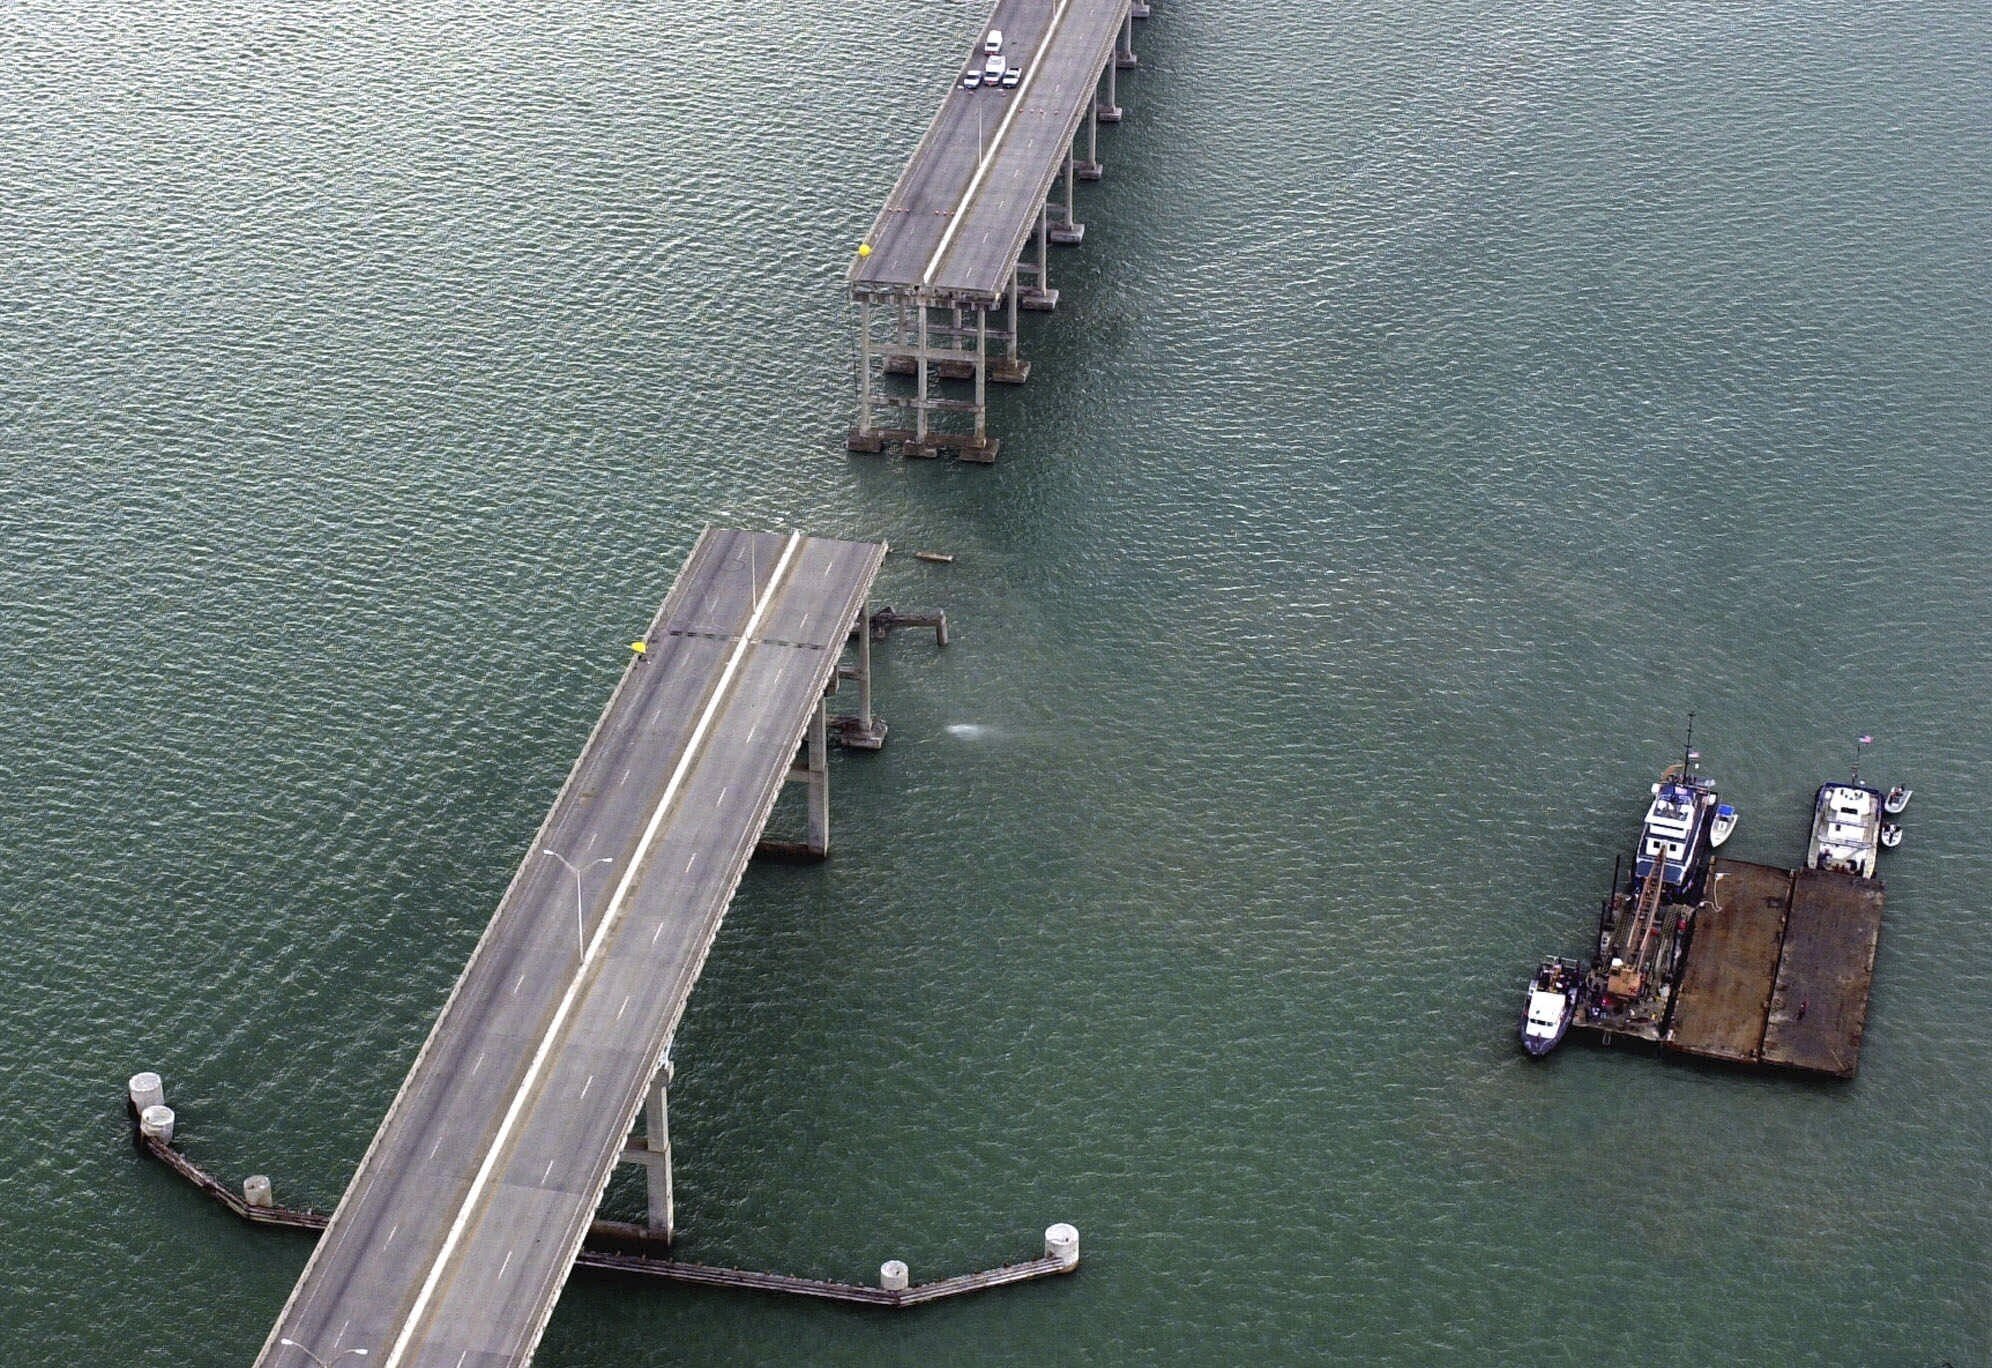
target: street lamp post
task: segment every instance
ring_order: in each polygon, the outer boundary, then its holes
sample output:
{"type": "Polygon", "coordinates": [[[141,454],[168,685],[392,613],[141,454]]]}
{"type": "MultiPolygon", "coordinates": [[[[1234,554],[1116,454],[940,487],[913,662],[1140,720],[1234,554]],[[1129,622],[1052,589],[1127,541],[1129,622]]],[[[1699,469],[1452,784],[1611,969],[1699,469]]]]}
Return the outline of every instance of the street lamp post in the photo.
{"type": "MultiPolygon", "coordinates": [[[[284,1336],[279,1341],[281,1345],[297,1349],[308,1357],[321,1368],[330,1368],[328,1361],[297,1341],[284,1336]]],[[[367,1356],[369,1351],[361,1346],[340,1351],[334,1355],[334,1359],[342,1358],[348,1355],[367,1356]]]]}
{"type": "MultiPolygon", "coordinates": [[[[576,901],[578,953],[585,959],[586,945],[582,885],[582,868],[578,868],[557,851],[543,847],[542,853],[556,859],[574,875],[576,901]]],[[[591,868],[595,865],[612,862],[612,857],[600,857],[583,868],[591,868]]]]}

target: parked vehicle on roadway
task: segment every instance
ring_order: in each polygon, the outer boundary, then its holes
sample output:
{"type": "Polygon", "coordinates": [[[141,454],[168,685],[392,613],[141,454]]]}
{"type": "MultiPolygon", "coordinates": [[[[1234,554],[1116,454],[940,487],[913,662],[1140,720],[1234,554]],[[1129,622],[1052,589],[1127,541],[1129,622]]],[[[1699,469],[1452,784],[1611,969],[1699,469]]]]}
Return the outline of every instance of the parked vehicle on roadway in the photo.
{"type": "Polygon", "coordinates": [[[983,71],[979,68],[971,68],[962,74],[960,84],[964,89],[975,89],[983,84],[983,71]]]}
{"type": "Polygon", "coordinates": [[[1014,88],[1020,84],[1022,74],[1020,66],[1013,65],[1008,67],[1000,79],[1000,85],[1004,88],[1014,88]]]}
{"type": "Polygon", "coordinates": [[[989,55],[999,54],[1002,50],[1004,38],[1000,29],[991,29],[987,34],[984,44],[984,52],[989,55]]]}
{"type": "Polygon", "coordinates": [[[992,56],[986,60],[983,70],[983,80],[985,84],[996,85],[1006,72],[1006,61],[1000,56],[992,56]]]}

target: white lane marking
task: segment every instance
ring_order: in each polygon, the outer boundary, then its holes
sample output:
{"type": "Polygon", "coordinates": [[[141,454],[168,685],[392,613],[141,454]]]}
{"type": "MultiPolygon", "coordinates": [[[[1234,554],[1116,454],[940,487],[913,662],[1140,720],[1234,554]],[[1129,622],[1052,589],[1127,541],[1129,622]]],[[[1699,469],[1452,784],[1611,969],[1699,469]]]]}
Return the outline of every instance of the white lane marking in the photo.
{"type": "Polygon", "coordinates": [[[391,1245],[398,1231],[399,1223],[396,1223],[390,1230],[389,1235],[383,1243],[383,1249],[391,1245]]]}
{"type": "Polygon", "coordinates": [[[484,1150],[485,1156],[403,1322],[400,1332],[384,1359],[384,1368],[397,1368],[402,1363],[454,1252],[469,1224],[518,1121],[587,978],[593,960],[614,927],[648,851],[695,759],[720,705],[725,701],[735,674],[802,540],[802,533],[792,532],[763,594],[753,610],[707,704],[701,714],[614,893],[498,1129],[484,1150]]]}
{"type": "Polygon", "coordinates": [[[626,1010],[634,994],[626,996],[618,1010],[615,1020],[620,1021],[626,1010]]]}
{"type": "Polygon", "coordinates": [[[469,1076],[474,1077],[479,1070],[486,1057],[487,1052],[481,1052],[474,1064],[469,1076]]]}
{"type": "Polygon", "coordinates": [[[697,861],[700,852],[694,851],[688,859],[685,868],[684,873],[688,875],[697,861]]]}
{"type": "Polygon", "coordinates": [[[518,977],[511,991],[512,995],[516,995],[526,976],[525,972],[522,971],[518,977]]]}
{"type": "Polygon", "coordinates": [[[543,1171],[541,1182],[542,1186],[548,1181],[552,1167],[557,1160],[551,1158],[543,1171]]]}
{"type": "Polygon", "coordinates": [[[336,1349],[342,1340],[346,1332],[350,1325],[351,1318],[349,1316],[342,1324],[340,1330],[333,1340],[331,1347],[336,1349]]]}
{"type": "Polygon", "coordinates": [[[633,769],[626,768],[624,774],[619,782],[619,786],[626,785],[633,769]]]}
{"type": "Polygon", "coordinates": [[[468,1349],[461,1352],[456,1364],[454,1368],[462,1368],[468,1356],[468,1349]]]}
{"type": "Polygon", "coordinates": [[[513,1256],[514,1250],[508,1250],[507,1254],[504,1260],[501,1264],[501,1268],[497,1277],[501,1279],[508,1268],[511,1257],[513,1256]]]}
{"type": "Polygon", "coordinates": [[[723,785],[715,802],[715,807],[722,805],[730,789],[730,785],[723,785]]]}
{"type": "Polygon", "coordinates": [[[439,1149],[445,1134],[439,1133],[430,1151],[429,1158],[433,1159],[439,1149]]]}
{"type": "Polygon", "coordinates": [[[588,1076],[580,1095],[580,1099],[585,1099],[590,1089],[596,1075],[592,1073],[588,1076]]]}
{"type": "Polygon", "coordinates": [[[599,838],[599,830],[590,833],[591,834],[585,850],[591,850],[597,842],[599,838]]]}
{"type": "Polygon", "coordinates": [[[662,933],[665,928],[666,923],[661,920],[653,934],[651,945],[655,946],[662,933]]]}
{"type": "Polygon", "coordinates": [[[1024,104],[1040,65],[1039,60],[1054,36],[1069,4],[1069,0],[1059,0],[1043,38],[1026,66],[1026,74],[969,182],[952,211],[949,224],[930,259],[921,281],[922,286],[929,285],[964,218],[966,207],[975,194],[998,152],[1010,124],[1024,104]]]}

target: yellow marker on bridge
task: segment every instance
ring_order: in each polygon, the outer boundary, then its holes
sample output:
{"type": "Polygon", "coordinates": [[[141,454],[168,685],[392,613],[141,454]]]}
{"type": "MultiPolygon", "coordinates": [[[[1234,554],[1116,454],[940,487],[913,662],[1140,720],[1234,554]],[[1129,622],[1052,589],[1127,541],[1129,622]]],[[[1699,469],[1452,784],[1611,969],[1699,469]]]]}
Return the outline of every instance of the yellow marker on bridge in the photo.
{"type": "Polygon", "coordinates": [[[645,654],[647,650],[647,644],[642,640],[631,641],[629,647],[631,651],[640,656],[645,654]]]}
{"type": "Polygon", "coordinates": [[[858,254],[860,258],[865,258],[870,256],[873,251],[869,243],[861,243],[858,249],[858,254]]]}

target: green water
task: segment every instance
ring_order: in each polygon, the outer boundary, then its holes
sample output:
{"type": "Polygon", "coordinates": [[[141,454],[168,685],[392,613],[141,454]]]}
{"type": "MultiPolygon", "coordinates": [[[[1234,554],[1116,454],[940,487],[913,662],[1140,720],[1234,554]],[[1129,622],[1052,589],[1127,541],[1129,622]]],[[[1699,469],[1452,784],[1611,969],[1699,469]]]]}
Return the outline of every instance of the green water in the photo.
{"type": "Polygon", "coordinates": [[[844,455],[855,334],[840,275],[982,14],[959,4],[236,7],[30,3],[0,7],[0,1060],[0,1364],[233,1364],[251,1358],[307,1256],[302,1239],[240,1227],[125,1146],[120,1088],[138,1067],[164,1073],[188,1152],[228,1177],[268,1171],[284,1201],[332,1205],[676,567],[706,521],[867,536],[957,553],[952,567],[889,561],[882,599],[949,609],[954,645],[899,639],[879,659],[888,749],[835,763],[833,862],[750,872],[683,1024],[673,1116],[685,1258],[859,1280],[899,1256],[923,1279],[1034,1254],[1051,1220],[1082,1229],[1080,1275],[904,1315],[578,1280],[561,1301],[539,1364],[1981,1364],[1992,1362],[1992,953],[1984,936],[1992,534],[1992,18],[1976,3],[1406,3],[1379,10],[1159,3],[1080,212],[1088,239],[1053,262],[1060,312],[1026,322],[1031,383],[993,401],[1004,458],[989,470],[844,455]],[[1917,785],[1890,891],[1859,1080],[1843,1086],[1716,1072],[1574,1047],[1532,1066],[1512,1039],[1521,982],[1541,952],[1573,951],[1689,710],[1751,860],[1796,859],[1812,791],[1873,731],[1865,776],[1917,785]]]}

